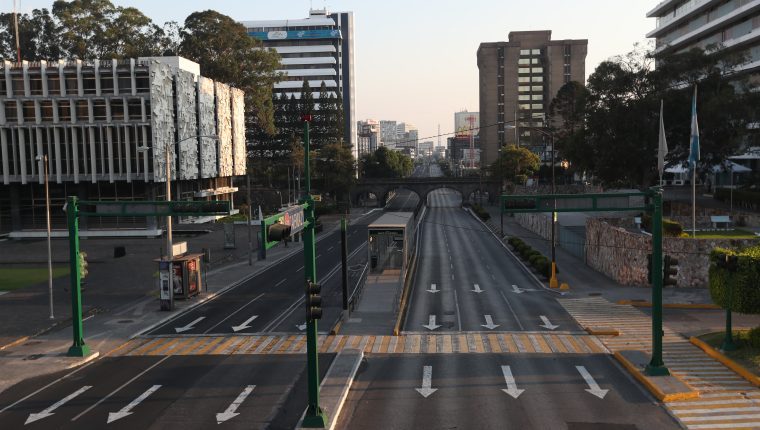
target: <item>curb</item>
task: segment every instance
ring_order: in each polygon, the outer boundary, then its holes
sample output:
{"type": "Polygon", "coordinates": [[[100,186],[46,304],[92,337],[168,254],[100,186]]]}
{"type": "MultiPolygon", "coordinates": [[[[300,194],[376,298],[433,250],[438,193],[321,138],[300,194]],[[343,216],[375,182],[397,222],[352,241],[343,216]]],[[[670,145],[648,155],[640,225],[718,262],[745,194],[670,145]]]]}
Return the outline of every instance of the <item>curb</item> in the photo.
{"type": "Polygon", "coordinates": [[[588,334],[598,336],[619,336],[621,332],[617,329],[608,327],[589,327],[591,326],[583,328],[588,334]]]}
{"type": "Polygon", "coordinates": [[[541,287],[543,290],[557,294],[564,297],[569,292],[565,291],[559,291],[546,286],[543,281],[539,280],[538,278],[524,263],[503,241],[494,231],[489,228],[487,224],[483,221],[468,208],[464,209],[474,218],[486,227],[487,231],[493,235],[509,255],[515,259],[524,271],[529,276],[535,281],[537,285],[541,287]]]}
{"type": "MultiPolygon", "coordinates": [[[[664,303],[662,308],[677,309],[696,309],[719,310],[723,308],[714,304],[698,303],[664,303]]],[[[636,307],[652,307],[652,303],[648,301],[630,300],[620,300],[616,302],[619,305],[628,305],[636,307]]]]}
{"type": "Polygon", "coordinates": [[[19,338],[1,346],[0,347],[0,351],[1,351],[7,348],[10,348],[25,342],[31,338],[33,336],[24,336],[19,338]]]}
{"type": "Polygon", "coordinates": [[[760,378],[744,367],[729,358],[717,350],[700,339],[692,336],[688,339],[692,344],[700,348],[708,355],[721,363],[756,387],[760,387],[760,378]]]}
{"type": "Polygon", "coordinates": [[[399,310],[396,322],[393,329],[392,336],[398,336],[401,332],[401,326],[405,318],[414,278],[416,280],[417,260],[418,260],[419,244],[421,236],[421,232],[420,227],[424,218],[427,213],[426,206],[423,206],[423,211],[417,224],[415,230],[415,252],[413,259],[407,272],[406,279],[405,278],[399,306],[399,310]]]}
{"type": "MultiPolygon", "coordinates": [[[[337,354],[320,385],[321,401],[321,405],[327,417],[326,429],[331,430],[335,428],[348,395],[349,391],[364,357],[364,350],[356,349],[345,349],[337,354]],[[338,363],[346,360],[350,361],[347,363],[338,363]]],[[[299,429],[303,428],[302,423],[307,411],[304,411],[295,429],[299,429]]]]}
{"type": "Polygon", "coordinates": [[[71,369],[82,365],[95,360],[96,359],[100,357],[100,352],[96,351],[85,357],[84,357],[66,366],[65,369],[71,369]]]}
{"type": "Polygon", "coordinates": [[[647,388],[648,391],[657,399],[662,402],[671,402],[699,398],[701,392],[697,391],[685,392],[666,394],[658,387],[631,362],[627,359],[618,351],[613,354],[616,360],[638,381],[647,388]]]}

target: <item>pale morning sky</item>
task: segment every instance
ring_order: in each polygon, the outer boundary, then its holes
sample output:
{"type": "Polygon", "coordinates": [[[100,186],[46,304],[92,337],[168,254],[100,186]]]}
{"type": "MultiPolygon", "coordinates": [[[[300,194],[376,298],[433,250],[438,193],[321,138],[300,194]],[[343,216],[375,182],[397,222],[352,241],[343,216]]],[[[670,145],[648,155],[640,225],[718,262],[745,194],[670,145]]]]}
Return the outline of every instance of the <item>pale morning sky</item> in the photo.
{"type": "MultiPolygon", "coordinates": [[[[112,0],[115,4],[136,7],[159,24],[171,20],[182,23],[191,12],[213,8],[237,20],[294,19],[307,17],[310,6],[321,8],[325,6],[331,11],[353,11],[355,22],[356,119],[385,119],[409,122],[418,126],[420,138],[436,135],[439,123],[442,134],[453,131],[454,112],[464,109],[478,111],[478,73],[476,53],[479,43],[507,40],[508,31],[551,30],[554,39],[576,38],[589,40],[586,70],[587,77],[601,61],[630,51],[636,42],[646,42],[645,34],[655,27],[655,21],[645,17],[646,12],[657,4],[658,0],[470,0],[464,1],[442,0],[329,0],[218,0],[213,2],[196,0],[112,0]]],[[[19,0],[21,11],[52,6],[52,0],[19,0]]],[[[3,0],[3,10],[11,11],[13,0],[3,0]]]]}

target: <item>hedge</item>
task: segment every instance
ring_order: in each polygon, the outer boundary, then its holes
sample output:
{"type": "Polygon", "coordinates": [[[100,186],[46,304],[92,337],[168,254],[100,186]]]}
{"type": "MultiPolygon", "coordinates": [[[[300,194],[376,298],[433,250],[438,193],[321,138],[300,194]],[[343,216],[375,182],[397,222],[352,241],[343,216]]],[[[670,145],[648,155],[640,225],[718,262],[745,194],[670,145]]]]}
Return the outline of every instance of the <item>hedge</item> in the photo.
{"type": "MultiPolygon", "coordinates": [[[[507,241],[521,257],[522,259],[526,261],[540,274],[548,278],[551,276],[551,263],[548,258],[532,248],[519,238],[515,237],[512,237],[507,241]]],[[[557,273],[559,273],[559,267],[557,267],[557,273]]]]}
{"type": "MultiPolygon", "coordinates": [[[[683,227],[677,222],[664,218],[663,219],[663,235],[667,237],[680,237],[683,232],[683,227]]],[[[642,227],[647,231],[651,233],[651,216],[645,213],[641,215],[642,219],[642,227]]]]}
{"type": "Polygon", "coordinates": [[[470,207],[480,219],[484,221],[488,221],[490,218],[490,213],[478,204],[474,204],[470,207]]]}
{"type": "Polygon", "coordinates": [[[733,287],[731,306],[732,311],[750,314],[760,314],[760,246],[754,246],[737,251],[720,248],[716,248],[711,252],[709,274],[709,285],[711,297],[714,303],[724,308],[728,307],[729,288],[733,287]],[[738,257],[737,270],[733,272],[718,266],[718,261],[725,260],[727,255],[738,257]]]}

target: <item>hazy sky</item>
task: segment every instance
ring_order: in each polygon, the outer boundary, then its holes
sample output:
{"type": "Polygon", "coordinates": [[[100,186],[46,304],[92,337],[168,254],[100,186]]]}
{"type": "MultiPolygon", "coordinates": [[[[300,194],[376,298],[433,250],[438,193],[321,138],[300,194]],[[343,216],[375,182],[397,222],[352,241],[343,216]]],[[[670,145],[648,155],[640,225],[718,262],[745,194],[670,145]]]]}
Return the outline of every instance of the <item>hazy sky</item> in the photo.
{"type": "MultiPolygon", "coordinates": [[[[470,0],[462,1],[440,0],[266,0],[218,0],[213,2],[196,0],[112,0],[115,4],[136,7],[159,24],[171,20],[182,23],[187,15],[195,11],[213,8],[238,20],[295,19],[307,17],[310,6],[321,8],[325,6],[331,11],[353,11],[355,22],[355,74],[357,119],[375,118],[409,122],[418,126],[420,138],[436,135],[439,123],[442,134],[453,131],[454,112],[464,109],[478,111],[478,72],[475,52],[481,42],[505,41],[510,31],[537,30],[552,30],[553,39],[589,39],[586,74],[590,74],[601,61],[630,51],[636,42],[646,42],[645,34],[654,28],[656,21],[645,17],[646,12],[657,4],[658,0],[470,0]]],[[[52,6],[52,0],[20,0],[20,11],[52,6]]],[[[2,0],[4,10],[12,10],[12,0],[2,0]]]]}

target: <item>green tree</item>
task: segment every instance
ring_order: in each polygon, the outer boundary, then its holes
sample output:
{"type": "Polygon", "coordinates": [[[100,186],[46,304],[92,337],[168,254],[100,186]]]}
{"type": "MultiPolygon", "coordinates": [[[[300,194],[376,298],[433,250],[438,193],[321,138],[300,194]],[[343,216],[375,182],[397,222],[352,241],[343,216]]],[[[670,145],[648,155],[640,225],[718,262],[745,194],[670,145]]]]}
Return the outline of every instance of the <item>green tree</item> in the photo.
{"type": "Polygon", "coordinates": [[[328,192],[336,197],[336,201],[344,201],[346,194],[354,184],[355,180],[353,172],[355,168],[355,161],[350,149],[344,145],[333,143],[329,143],[318,150],[316,160],[315,167],[323,182],[323,191],[328,192]]]}
{"type": "Polygon", "coordinates": [[[412,159],[404,154],[397,151],[390,150],[385,147],[380,147],[373,153],[364,155],[361,160],[362,177],[371,178],[398,178],[408,176],[411,172],[413,167],[413,163],[412,159]]]}
{"type": "Polygon", "coordinates": [[[587,95],[577,90],[571,97],[565,94],[553,103],[559,116],[567,121],[580,111],[583,118],[583,126],[567,128],[558,145],[564,157],[570,160],[573,166],[590,172],[603,183],[645,187],[655,183],[657,178],[656,159],[659,125],[660,99],[665,103],[665,127],[670,149],[668,160],[671,165],[685,162],[689,149],[691,102],[694,82],[699,85],[698,110],[700,126],[701,161],[699,168],[706,169],[735,153],[748,134],[747,125],[757,117],[760,94],[749,90],[749,82],[740,76],[731,75],[731,65],[741,62],[729,52],[719,50],[706,52],[698,49],[661,58],[655,71],[651,53],[637,47],[631,53],[600,64],[589,78],[587,95]],[[583,109],[567,109],[579,99],[586,99],[583,109]]]}
{"type": "Polygon", "coordinates": [[[245,111],[248,140],[252,140],[255,145],[275,134],[274,115],[272,92],[273,85],[283,77],[277,70],[280,66],[279,55],[272,49],[265,49],[260,41],[248,35],[245,27],[228,16],[212,10],[193,13],[186,18],[181,34],[181,42],[179,46],[179,54],[200,64],[203,75],[245,91],[245,111]]]}
{"type": "Polygon", "coordinates": [[[540,163],[540,158],[535,153],[524,147],[517,147],[514,145],[508,145],[501,150],[498,159],[489,167],[491,176],[499,180],[500,182],[507,181],[514,183],[524,182],[523,178],[531,175],[539,169],[540,163]]]}

